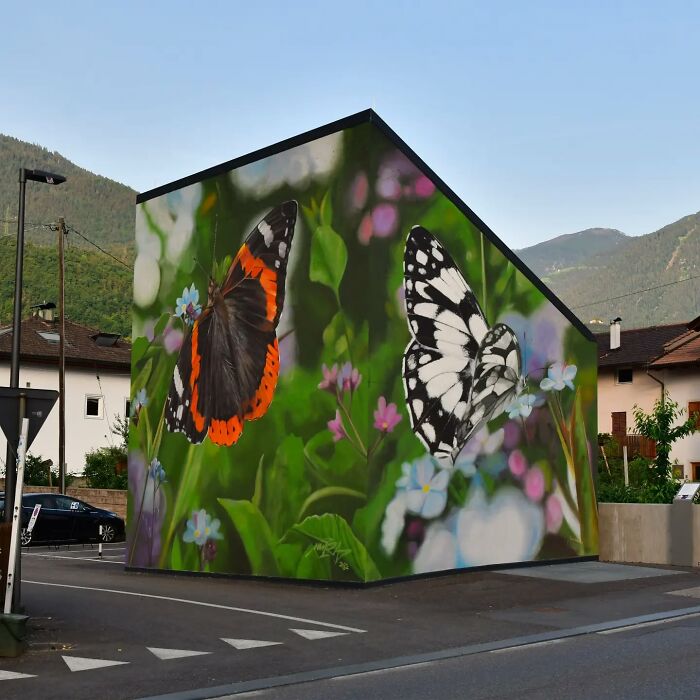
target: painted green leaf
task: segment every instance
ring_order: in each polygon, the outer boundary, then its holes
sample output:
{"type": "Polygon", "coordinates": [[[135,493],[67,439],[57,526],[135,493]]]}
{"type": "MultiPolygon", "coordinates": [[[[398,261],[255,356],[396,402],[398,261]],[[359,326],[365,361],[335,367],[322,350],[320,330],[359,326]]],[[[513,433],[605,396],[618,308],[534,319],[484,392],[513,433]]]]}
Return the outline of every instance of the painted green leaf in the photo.
{"type": "Polygon", "coordinates": [[[299,559],[295,574],[296,577],[301,579],[324,580],[328,580],[332,578],[331,569],[331,560],[327,557],[322,557],[318,552],[314,546],[309,546],[306,550],[301,558],[299,559]]]}
{"type": "Polygon", "coordinates": [[[348,255],[346,246],[343,240],[330,226],[322,225],[315,230],[312,238],[310,268],[309,276],[312,281],[320,283],[332,289],[337,297],[340,284],[346,268],[348,255]]]}
{"type": "Polygon", "coordinates": [[[279,571],[275,555],[276,542],[266,520],[258,508],[251,501],[219,498],[219,502],[227,512],[240,536],[250,564],[252,575],[279,576],[279,571]]]}
{"type": "Polygon", "coordinates": [[[307,537],[320,545],[316,550],[330,558],[342,568],[342,564],[346,563],[361,580],[368,581],[380,578],[379,572],[363,544],[358,539],[345,519],[336,514],[326,513],[327,514],[310,516],[300,523],[294,526],[292,530],[307,537]]]}
{"type": "Polygon", "coordinates": [[[358,499],[364,501],[367,495],[357,490],[340,486],[328,486],[319,489],[312,493],[304,502],[301,508],[297,519],[300,521],[313,504],[324,499],[340,497],[358,499]]]}
{"type": "Polygon", "coordinates": [[[589,451],[580,390],[577,389],[571,418],[572,454],[575,470],[579,516],[581,524],[581,536],[585,554],[595,554],[598,550],[598,530],[596,500],[590,464],[589,451]]]}
{"type": "Polygon", "coordinates": [[[320,209],[320,216],[322,225],[330,227],[332,226],[333,211],[331,202],[330,193],[329,189],[324,196],[321,202],[320,209]]]}
{"type": "Polygon", "coordinates": [[[136,366],[144,356],[150,345],[150,343],[147,338],[143,337],[139,337],[134,340],[132,347],[132,366],[136,366]]]}
{"type": "Polygon", "coordinates": [[[133,380],[131,389],[132,393],[132,398],[143,388],[145,387],[150,377],[153,363],[153,359],[149,358],[133,380]]]}

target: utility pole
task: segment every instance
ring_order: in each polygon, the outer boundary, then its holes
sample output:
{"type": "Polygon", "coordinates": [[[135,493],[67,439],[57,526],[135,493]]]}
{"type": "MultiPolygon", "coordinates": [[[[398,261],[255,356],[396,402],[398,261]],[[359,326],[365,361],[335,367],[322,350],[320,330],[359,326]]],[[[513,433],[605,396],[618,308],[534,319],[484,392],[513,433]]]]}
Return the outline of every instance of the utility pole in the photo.
{"type": "Polygon", "coordinates": [[[59,342],[59,485],[61,494],[65,494],[65,310],[64,257],[64,240],[66,233],[65,220],[60,216],[58,228],[59,274],[59,306],[58,310],[60,327],[59,342]]]}

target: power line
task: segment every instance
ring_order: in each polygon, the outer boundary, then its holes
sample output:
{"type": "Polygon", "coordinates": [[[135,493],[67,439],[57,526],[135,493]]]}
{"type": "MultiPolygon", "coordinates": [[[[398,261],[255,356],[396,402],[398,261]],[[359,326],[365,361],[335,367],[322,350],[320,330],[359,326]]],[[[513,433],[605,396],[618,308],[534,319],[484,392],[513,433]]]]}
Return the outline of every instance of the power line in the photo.
{"type": "Polygon", "coordinates": [[[695,279],[699,279],[700,275],[696,275],[684,279],[662,284],[620,295],[613,297],[570,307],[572,309],[578,309],[623,298],[671,286],[695,279]]]}
{"type": "Polygon", "coordinates": [[[69,232],[75,233],[84,240],[112,259],[116,262],[122,265],[131,271],[133,268],[128,264],[115,256],[103,248],[76,229],[70,226],[67,230],[69,232]]]}

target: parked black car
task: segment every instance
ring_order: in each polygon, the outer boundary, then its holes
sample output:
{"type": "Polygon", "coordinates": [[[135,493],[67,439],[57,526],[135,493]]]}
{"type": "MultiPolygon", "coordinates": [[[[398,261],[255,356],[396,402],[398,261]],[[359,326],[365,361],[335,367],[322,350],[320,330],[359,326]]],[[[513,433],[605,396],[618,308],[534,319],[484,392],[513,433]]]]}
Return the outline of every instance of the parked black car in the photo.
{"type": "MultiPolygon", "coordinates": [[[[102,541],[107,542],[122,541],[125,536],[125,527],[124,520],[112,512],[94,507],[78,499],[56,493],[34,493],[22,495],[22,530],[21,539],[23,547],[32,544],[85,543],[102,541]],[[36,504],[41,505],[41,510],[31,533],[26,529],[36,504]],[[102,526],[102,536],[98,528],[102,526]]],[[[4,494],[0,493],[0,513],[4,512],[4,494]]]]}

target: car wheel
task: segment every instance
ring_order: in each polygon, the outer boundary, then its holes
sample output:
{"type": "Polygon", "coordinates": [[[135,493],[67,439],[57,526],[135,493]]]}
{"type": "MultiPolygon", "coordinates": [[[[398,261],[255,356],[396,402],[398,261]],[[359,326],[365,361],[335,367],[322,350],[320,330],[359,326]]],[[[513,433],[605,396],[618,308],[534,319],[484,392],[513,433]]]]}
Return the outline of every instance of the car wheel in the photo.
{"type": "Polygon", "coordinates": [[[32,537],[32,533],[25,528],[23,528],[21,532],[21,546],[27,546],[31,543],[32,537]]]}
{"type": "Polygon", "coordinates": [[[109,524],[102,524],[102,533],[101,538],[102,542],[106,543],[110,543],[114,541],[115,537],[115,529],[113,525],[109,524]]]}

